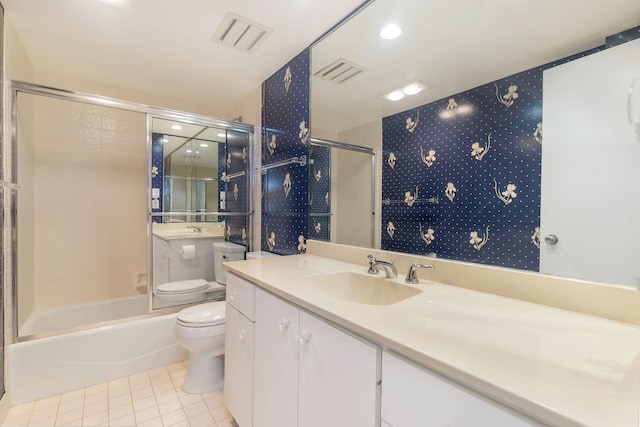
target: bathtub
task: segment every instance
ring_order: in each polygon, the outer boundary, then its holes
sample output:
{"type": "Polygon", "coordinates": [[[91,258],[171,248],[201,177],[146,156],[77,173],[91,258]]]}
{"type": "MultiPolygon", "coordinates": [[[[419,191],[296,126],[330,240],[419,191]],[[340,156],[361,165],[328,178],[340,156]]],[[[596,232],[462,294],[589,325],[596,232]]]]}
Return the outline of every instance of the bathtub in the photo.
{"type": "Polygon", "coordinates": [[[54,395],[93,385],[184,360],[188,357],[188,352],[179,345],[176,339],[174,330],[176,313],[172,314],[139,316],[126,322],[81,331],[16,343],[9,346],[9,390],[12,406],[54,395]]]}
{"type": "Polygon", "coordinates": [[[29,316],[19,331],[19,336],[23,337],[35,334],[43,334],[49,332],[75,328],[81,326],[90,325],[102,322],[137,316],[147,313],[148,305],[147,295],[135,295],[137,296],[124,297],[69,306],[34,310],[29,316]]]}

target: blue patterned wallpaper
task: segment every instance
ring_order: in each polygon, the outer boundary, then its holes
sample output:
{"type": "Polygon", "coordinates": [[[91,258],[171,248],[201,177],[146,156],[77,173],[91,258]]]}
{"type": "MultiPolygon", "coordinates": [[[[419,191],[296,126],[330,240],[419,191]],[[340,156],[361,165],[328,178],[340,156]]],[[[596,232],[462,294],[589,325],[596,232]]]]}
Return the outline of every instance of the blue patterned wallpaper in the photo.
{"type": "MultiPolygon", "coordinates": [[[[249,139],[247,133],[238,131],[228,130],[226,138],[226,153],[220,149],[219,152],[219,170],[224,170],[227,176],[238,172],[247,171],[249,139]]],[[[235,178],[230,179],[228,183],[221,180],[219,181],[223,186],[219,191],[225,191],[226,205],[224,211],[229,212],[249,212],[248,176],[240,176],[235,178]]],[[[249,217],[243,216],[230,216],[226,218],[226,239],[232,242],[243,245],[248,245],[248,231],[249,217]]]]}
{"type": "MultiPolygon", "coordinates": [[[[262,111],[263,137],[262,152],[263,166],[293,157],[308,156],[309,120],[309,91],[310,71],[309,64],[310,52],[308,48],[289,62],[263,83],[263,104],[262,111]]],[[[267,170],[263,177],[262,200],[262,230],[261,249],[283,255],[306,252],[308,197],[308,165],[291,164],[267,170]]]]}
{"type": "Polygon", "coordinates": [[[309,237],[316,240],[330,241],[331,209],[331,148],[323,146],[311,145],[309,149],[309,154],[310,162],[309,167],[310,171],[309,186],[309,208],[308,229],[309,237]]]}
{"type": "Polygon", "coordinates": [[[546,69],[600,50],[596,49],[522,72],[383,119],[383,170],[382,249],[419,254],[433,253],[446,258],[535,271],[539,269],[539,247],[541,146],[543,133],[542,114],[542,72],[546,69]]]}
{"type": "MultiPolygon", "coordinates": [[[[152,208],[152,212],[162,212],[163,208],[163,196],[164,198],[163,189],[164,166],[163,157],[163,142],[162,142],[164,135],[155,133],[152,133],[152,169],[151,173],[152,179],[152,188],[156,188],[160,190],[159,204],[159,208],[152,208]]],[[[161,223],[162,221],[162,217],[158,216],[153,216],[151,221],[161,223]]]]}

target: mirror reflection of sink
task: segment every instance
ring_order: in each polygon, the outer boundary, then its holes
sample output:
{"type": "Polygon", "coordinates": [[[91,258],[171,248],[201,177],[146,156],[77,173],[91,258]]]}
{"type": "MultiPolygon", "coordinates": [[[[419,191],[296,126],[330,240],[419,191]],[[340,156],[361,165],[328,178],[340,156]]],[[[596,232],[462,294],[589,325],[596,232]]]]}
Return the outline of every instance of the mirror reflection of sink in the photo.
{"type": "Polygon", "coordinates": [[[196,232],[191,230],[177,229],[175,230],[170,230],[154,231],[154,235],[155,234],[161,237],[171,238],[175,239],[182,238],[186,239],[193,238],[202,238],[223,237],[223,231],[219,234],[206,231],[196,232]]]}
{"type": "Polygon", "coordinates": [[[349,272],[340,272],[315,275],[301,278],[304,287],[318,293],[334,298],[355,303],[373,305],[387,305],[396,303],[421,293],[420,289],[381,277],[349,272]]]}

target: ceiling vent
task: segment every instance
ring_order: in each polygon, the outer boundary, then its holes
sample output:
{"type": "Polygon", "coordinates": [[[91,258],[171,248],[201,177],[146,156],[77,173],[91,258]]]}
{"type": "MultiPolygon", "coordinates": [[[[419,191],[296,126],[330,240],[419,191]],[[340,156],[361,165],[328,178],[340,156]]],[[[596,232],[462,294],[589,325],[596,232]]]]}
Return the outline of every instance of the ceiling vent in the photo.
{"type": "Polygon", "coordinates": [[[366,71],[367,69],[354,63],[341,58],[326,66],[314,74],[317,77],[338,84],[343,84],[366,71]]]}
{"type": "Polygon", "coordinates": [[[252,53],[268,36],[272,32],[271,28],[262,25],[235,14],[228,12],[225,16],[213,35],[211,40],[247,53],[252,53]]]}

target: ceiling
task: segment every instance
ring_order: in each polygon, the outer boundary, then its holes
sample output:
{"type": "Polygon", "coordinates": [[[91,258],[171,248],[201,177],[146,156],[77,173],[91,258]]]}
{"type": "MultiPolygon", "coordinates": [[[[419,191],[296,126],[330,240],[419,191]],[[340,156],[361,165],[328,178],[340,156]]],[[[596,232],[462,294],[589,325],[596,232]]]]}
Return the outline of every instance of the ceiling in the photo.
{"type": "Polygon", "coordinates": [[[187,101],[195,105],[214,105],[218,111],[229,111],[243,100],[265,80],[358,6],[363,0],[79,0],[2,0],[6,16],[13,24],[34,67],[63,75],[85,79],[187,101]],[[247,53],[213,42],[211,38],[228,11],[274,30],[253,53],[247,53]]]}
{"type": "Polygon", "coordinates": [[[365,72],[340,85],[312,77],[311,118],[312,134],[316,135],[318,129],[340,132],[377,119],[435,101],[489,82],[604,44],[605,37],[640,25],[640,0],[377,0],[312,48],[312,75],[341,57],[365,68],[365,72]],[[416,80],[422,81],[430,86],[429,90],[396,102],[384,100],[379,97],[416,80]],[[383,40],[377,35],[383,26],[393,23],[403,28],[401,36],[393,40],[383,40]]]}

